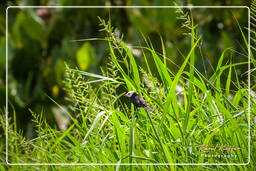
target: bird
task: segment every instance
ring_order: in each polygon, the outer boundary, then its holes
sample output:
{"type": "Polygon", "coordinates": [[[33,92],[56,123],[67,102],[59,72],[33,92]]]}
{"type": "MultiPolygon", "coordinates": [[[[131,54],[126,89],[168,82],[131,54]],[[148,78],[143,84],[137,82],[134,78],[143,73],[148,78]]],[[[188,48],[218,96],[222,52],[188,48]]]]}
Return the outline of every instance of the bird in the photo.
{"type": "Polygon", "coordinates": [[[128,91],[130,92],[127,92],[124,96],[128,97],[131,103],[133,103],[137,108],[142,107],[148,111],[150,112],[154,110],[153,108],[147,105],[145,99],[143,98],[139,95],[133,91],[128,91]]]}

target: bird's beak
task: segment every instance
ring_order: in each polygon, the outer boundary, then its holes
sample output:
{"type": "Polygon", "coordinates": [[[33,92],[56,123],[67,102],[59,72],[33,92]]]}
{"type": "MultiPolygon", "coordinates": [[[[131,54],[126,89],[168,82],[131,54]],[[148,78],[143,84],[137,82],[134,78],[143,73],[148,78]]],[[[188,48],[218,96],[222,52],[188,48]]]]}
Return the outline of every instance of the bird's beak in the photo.
{"type": "Polygon", "coordinates": [[[127,97],[128,97],[128,93],[127,93],[125,94],[123,95],[127,97]]]}

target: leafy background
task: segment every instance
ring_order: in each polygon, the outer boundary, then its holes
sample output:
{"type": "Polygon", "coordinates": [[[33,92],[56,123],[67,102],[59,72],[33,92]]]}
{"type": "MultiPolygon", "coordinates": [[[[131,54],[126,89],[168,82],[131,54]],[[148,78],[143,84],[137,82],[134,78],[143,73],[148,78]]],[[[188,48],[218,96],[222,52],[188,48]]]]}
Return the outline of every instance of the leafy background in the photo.
{"type": "MultiPolygon", "coordinates": [[[[168,66],[176,72],[183,61],[180,57],[179,50],[184,54],[188,53],[190,49],[189,39],[183,34],[188,32],[186,27],[181,27],[185,20],[170,20],[170,18],[177,18],[178,14],[165,9],[158,12],[153,12],[149,9],[138,10],[134,9],[118,9],[109,11],[108,9],[89,9],[85,10],[63,9],[31,9],[27,10],[13,9],[9,9],[9,46],[8,56],[9,72],[8,76],[9,88],[8,86],[10,108],[15,110],[17,117],[17,125],[18,129],[26,138],[30,139],[37,136],[33,125],[31,110],[38,114],[43,109],[47,115],[46,118],[48,123],[57,129],[61,129],[61,123],[64,119],[58,119],[61,115],[56,106],[45,94],[49,95],[56,102],[63,105],[71,105],[65,98],[64,83],[65,62],[73,68],[94,73],[101,73],[100,67],[105,67],[107,60],[108,52],[106,51],[107,43],[102,41],[71,41],[86,38],[97,38],[106,36],[100,31],[99,20],[94,16],[99,16],[105,19],[111,18],[113,24],[118,30],[116,34],[124,34],[124,41],[133,46],[145,45],[141,38],[141,33],[152,41],[154,49],[158,52],[162,52],[161,40],[159,35],[161,35],[166,45],[166,54],[175,64],[169,62],[168,66]]],[[[205,64],[199,63],[195,64],[198,69],[205,74],[206,77],[212,74],[213,70],[212,66],[216,66],[220,55],[223,50],[228,47],[234,47],[239,53],[247,52],[240,43],[243,41],[239,30],[236,23],[232,17],[231,13],[220,10],[213,10],[203,9],[199,12],[194,14],[195,20],[200,26],[198,30],[199,34],[203,35],[202,52],[195,55],[206,57],[200,61],[205,64]]],[[[64,0],[54,1],[34,1],[6,1],[1,7],[0,30],[1,28],[0,47],[0,73],[1,77],[0,84],[0,104],[4,114],[5,98],[5,46],[5,14],[4,10],[7,5],[118,5],[172,5],[175,3],[168,1],[164,2],[152,1],[107,1],[103,3],[100,1],[86,2],[77,0],[72,2],[64,0]]],[[[208,2],[204,5],[250,5],[251,1],[240,1],[218,1],[208,2]]],[[[246,26],[247,20],[244,16],[246,12],[237,10],[232,13],[238,19],[240,26],[246,26]]],[[[140,65],[145,68],[146,65],[140,52],[135,47],[132,51],[140,65]]],[[[189,4],[198,5],[203,5],[205,1],[181,1],[176,3],[179,5],[185,5],[189,4]]],[[[239,72],[244,73],[247,69],[247,66],[239,68],[239,72]]],[[[234,60],[237,62],[243,60],[243,57],[238,55],[234,60]]],[[[247,78],[246,76],[239,78],[244,82],[247,78]]],[[[155,66],[151,63],[152,70],[156,70],[155,66]]],[[[252,85],[256,81],[252,78],[252,85]]],[[[227,76],[221,79],[226,80],[227,76]]],[[[124,88],[119,91],[126,91],[124,88]]],[[[64,130],[66,125],[62,125],[64,130]]]]}

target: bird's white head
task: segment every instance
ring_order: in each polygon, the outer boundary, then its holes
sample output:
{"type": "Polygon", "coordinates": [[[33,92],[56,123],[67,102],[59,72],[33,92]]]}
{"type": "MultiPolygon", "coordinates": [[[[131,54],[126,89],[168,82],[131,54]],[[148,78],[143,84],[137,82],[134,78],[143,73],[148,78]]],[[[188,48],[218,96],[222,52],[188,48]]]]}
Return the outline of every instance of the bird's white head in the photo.
{"type": "Polygon", "coordinates": [[[136,92],[132,91],[129,91],[129,92],[124,95],[125,96],[130,97],[136,92]]]}

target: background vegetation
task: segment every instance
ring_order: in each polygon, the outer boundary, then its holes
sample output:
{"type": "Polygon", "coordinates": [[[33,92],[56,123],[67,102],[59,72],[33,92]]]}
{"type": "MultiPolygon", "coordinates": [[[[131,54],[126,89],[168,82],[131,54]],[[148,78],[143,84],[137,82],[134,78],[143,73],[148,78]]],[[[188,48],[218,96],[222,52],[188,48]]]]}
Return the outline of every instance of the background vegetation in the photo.
{"type": "MultiPolygon", "coordinates": [[[[201,9],[192,11],[193,21],[188,11],[143,9],[25,9],[9,9],[9,52],[8,59],[9,69],[8,82],[10,122],[9,143],[9,154],[11,162],[80,163],[184,163],[217,162],[247,162],[247,118],[248,98],[252,98],[252,105],[254,105],[254,94],[248,97],[247,86],[247,25],[246,10],[201,9]],[[240,147],[244,150],[235,151],[236,159],[203,158],[197,145],[204,144],[214,145],[226,144],[240,147]],[[136,110],[120,95],[129,90],[135,90],[145,97],[156,110],[152,114],[142,110],[136,110]],[[71,41],[83,39],[95,38],[95,40],[71,41]],[[110,18],[112,23],[106,23],[110,18]],[[104,20],[99,21],[98,16],[104,20]]],[[[5,41],[3,24],[3,34],[1,40],[1,98],[2,113],[5,114],[5,41]]],[[[35,5],[72,5],[65,1],[39,1],[38,3],[28,2],[35,5]]],[[[169,168],[161,166],[117,166],[116,169],[140,169],[169,168]]],[[[110,2],[106,4],[123,5],[129,4],[133,2],[110,2]]],[[[153,2],[143,1],[143,5],[164,5],[153,2]]],[[[255,85],[254,68],[252,63],[252,84],[255,85]]],[[[5,128],[4,117],[1,116],[2,133],[5,128]]],[[[219,169],[232,169],[232,166],[220,166],[219,169]]],[[[205,166],[204,169],[214,169],[214,166],[205,166]]],[[[221,3],[216,1],[214,5],[230,5],[221,3]]],[[[94,1],[92,5],[103,5],[99,2],[94,1]]],[[[237,166],[237,168],[246,170],[246,166],[237,166]]],[[[75,5],[87,5],[77,1],[75,5]]],[[[255,156],[251,155],[251,161],[255,162],[255,156]]],[[[170,166],[173,170],[180,167],[170,166]]],[[[252,106],[252,118],[255,112],[252,106]]],[[[202,165],[194,169],[203,169],[202,165]]],[[[252,123],[252,131],[256,127],[252,123]]],[[[4,150],[4,142],[0,145],[4,150]]],[[[105,166],[105,170],[113,167],[105,166]]],[[[255,38],[254,32],[252,28],[252,34],[255,38]]]]}

